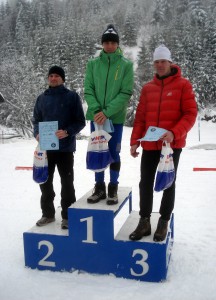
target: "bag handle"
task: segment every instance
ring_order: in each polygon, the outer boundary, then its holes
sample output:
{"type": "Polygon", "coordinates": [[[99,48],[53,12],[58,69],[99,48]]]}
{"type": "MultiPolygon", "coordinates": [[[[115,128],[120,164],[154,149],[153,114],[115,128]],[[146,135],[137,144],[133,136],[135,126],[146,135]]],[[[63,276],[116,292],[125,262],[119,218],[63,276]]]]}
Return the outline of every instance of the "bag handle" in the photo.
{"type": "Polygon", "coordinates": [[[103,125],[98,125],[95,121],[94,123],[95,131],[98,131],[103,129],[103,125]]]}
{"type": "Polygon", "coordinates": [[[166,142],[168,141],[163,141],[162,146],[165,146],[170,148],[170,143],[166,142]]]}

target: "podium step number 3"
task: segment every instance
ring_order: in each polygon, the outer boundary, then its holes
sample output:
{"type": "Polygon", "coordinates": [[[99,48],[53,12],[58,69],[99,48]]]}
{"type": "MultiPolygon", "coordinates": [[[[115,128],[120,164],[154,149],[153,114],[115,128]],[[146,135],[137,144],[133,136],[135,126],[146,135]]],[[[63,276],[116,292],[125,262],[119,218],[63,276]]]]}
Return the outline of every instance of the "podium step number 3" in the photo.
{"type": "MultiPolygon", "coordinates": [[[[56,221],[43,227],[39,227],[35,226],[23,234],[24,245],[25,265],[33,269],[57,271],[65,271],[72,272],[77,270],[81,272],[86,272],[96,274],[111,274],[117,277],[132,279],[143,281],[159,282],[166,279],[173,243],[173,233],[174,219],[173,214],[169,224],[169,229],[165,241],[158,243],[153,242],[153,235],[144,238],[139,241],[130,241],[128,236],[134,230],[137,225],[139,218],[138,212],[132,210],[132,195],[131,188],[127,187],[119,187],[119,202],[117,205],[109,206],[103,200],[96,204],[88,204],[87,199],[91,192],[91,190],[68,209],[68,216],[69,230],[62,230],[60,225],[61,223],[60,210],[57,210],[56,221]],[[114,237],[114,228],[124,205],[128,205],[128,216],[118,233],[114,237]]],[[[153,213],[151,219],[152,231],[155,232],[159,214],[153,213]]]]}

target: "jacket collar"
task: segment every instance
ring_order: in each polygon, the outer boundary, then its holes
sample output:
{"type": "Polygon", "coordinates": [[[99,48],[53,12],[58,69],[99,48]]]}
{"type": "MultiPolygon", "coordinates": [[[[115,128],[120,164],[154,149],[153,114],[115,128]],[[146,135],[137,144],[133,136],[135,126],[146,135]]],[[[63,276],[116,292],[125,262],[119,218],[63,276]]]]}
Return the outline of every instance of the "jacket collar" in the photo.
{"type": "Polygon", "coordinates": [[[109,58],[110,62],[114,62],[116,61],[123,56],[122,50],[118,47],[116,51],[112,53],[106,53],[103,49],[100,53],[100,58],[104,61],[108,61],[109,58]]]}
{"type": "Polygon", "coordinates": [[[161,83],[166,84],[172,81],[174,78],[181,77],[181,70],[179,66],[173,64],[171,67],[171,73],[169,75],[161,77],[158,76],[158,74],[155,74],[153,80],[156,84],[160,85],[163,84],[161,83]]]}
{"type": "Polygon", "coordinates": [[[45,90],[44,94],[48,95],[52,95],[65,93],[66,89],[67,90],[65,86],[63,85],[65,84],[62,84],[56,87],[50,87],[46,90],[45,90]]]}

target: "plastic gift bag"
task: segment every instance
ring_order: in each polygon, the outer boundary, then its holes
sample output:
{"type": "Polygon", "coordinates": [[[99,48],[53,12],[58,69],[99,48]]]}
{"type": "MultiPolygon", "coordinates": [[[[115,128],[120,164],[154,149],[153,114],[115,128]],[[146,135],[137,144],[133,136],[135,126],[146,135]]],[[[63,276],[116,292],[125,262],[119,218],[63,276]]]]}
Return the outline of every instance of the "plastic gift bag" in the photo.
{"type": "Polygon", "coordinates": [[[39,144],[38,144],[34,152],[33,167],[33,179],[36,183],[41,184],[45,183],[48,179],[48,163],[47,154],[45,150],[40,150],[39,144]]]}
{"type": "Polygon", "coordinates": [[[91,170],[95,172],[100,172],[106,169],[110,164],[113,160],[110,153],[108,145],[108,141],[111,139],[111,135],[110,135],[99,126],[98,129],[96,125],[96,130],[92,132],[89,139],[87,151],[86,162],[87,169],[91,170]]]}
{"type": "Polygon", "coordinates": [[[165,142],[162,146],[161,154],[160,159],[158,166],[155,183],[154,190],[158,192],[166,189],[170,187],[172,184],[175,178],[175,172],[173,160],[173,151],[171,147],[170,148],[170,144],[165,142]]]}

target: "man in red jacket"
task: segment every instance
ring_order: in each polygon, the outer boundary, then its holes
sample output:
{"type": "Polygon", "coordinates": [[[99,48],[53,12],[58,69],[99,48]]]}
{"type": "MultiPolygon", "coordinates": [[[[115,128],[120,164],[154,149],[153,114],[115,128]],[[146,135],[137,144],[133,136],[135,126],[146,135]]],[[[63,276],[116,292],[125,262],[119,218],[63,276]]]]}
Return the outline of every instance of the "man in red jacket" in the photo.
{"type": "MultiPolygon", "coordinates": [[[[144,136],[149,126],[154,126],[166,129],[166,133],[161,136],[159,140],[155,142],[143,141],[140,143],[143,149],[141,161],[141,177],[139,185],[140,195],[140,219],[137,228],[128,236],[132,240],[138,240],[151,234],[151,225],[150,220],[153,204],[153,191],[155,175],[160,158],[161,148],[164,141],[169,142],[173,150],[173,157],[175,172],[177,175],[177,169],[181,152],[186,143],[187,134],[194,124],[197,116],[197,107],[191,83],[186,79],[182,77],[180,68],[172,63],[171,54],[168,48],[163,45],[161,45],[155,49],[153,56],[155,75],[153,80],[144,85],[141,92],[140,99],[137,109],[130,143],[131,147],[130,152],[133,157],[137,157],[139,153],[137,150],[140,144],[138,140],[144,136]]],[[[157,242],[162,241],[166,238],[169,219],[174,208],[175,194],[175,179],[173,184],[163,192],[160,210],[160,216],[156,230],[153,239],[157,242]]]]}

